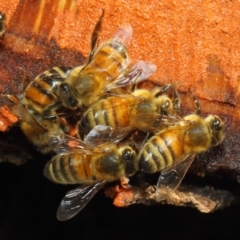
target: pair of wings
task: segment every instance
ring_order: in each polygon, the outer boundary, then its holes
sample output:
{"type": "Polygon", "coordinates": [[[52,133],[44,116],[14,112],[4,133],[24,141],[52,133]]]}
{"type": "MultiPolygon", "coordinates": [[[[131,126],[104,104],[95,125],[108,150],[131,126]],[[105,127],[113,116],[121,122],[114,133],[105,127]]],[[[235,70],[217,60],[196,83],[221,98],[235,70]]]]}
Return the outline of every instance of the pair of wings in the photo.
{"type": "Polygon", "coordinates": [[[181,183],[188,170],[196,156],[196,154],[192,153],[180,159],[172,166],[164,170],[162,170],[159,178],[157,183],[156,194],[156,201],[160,202],[161,201],[165,200],[176,190],[181,183]]]}
{"type": "MultiPolygon", "coordinates": [[[[81,185],[74,189],[67,192],[60,204],[57,211],[57,219],[61,221],[65,221],[70,219],[77,215],[88,203],[100,189],[104,186],[107,181],[105,180],[91,185],[81,185]]],[[[157,185],[156,196],[156,201],[162,201],[168,198],[177,188],[180,184],[186,173],[193,161],[197,154],[192,154],[187,156],[185,160],[181,163],[176,164],[170,168],[162,171],[159,178],[157,185]]]]}
{"type": "MultiPolygon", "coordinates": [[[[112,148],[112,142],[107,142],[107,139],[104,139],[98,140],[99,135],[105,135],[107,132],[111,137],[112,131],[111,127],[98,125],[88,134],[84,142],[80,140],[70,136],[66,135],[61,136],[57,133],[47,133],[52,140],[50,144],[52,149],[59,154],[69,154],[73,151],[78,151],[79,154],[83,153],[90,154],[103,154],[104,151],[108,151],[108,148],[112,148]],[[71,145],[68,144],[72,141],[71,145]]],[[[64,221],[70,219],[80,212],[88,203],[94,196],[105,184],[108,180],[104,180],[91,184],[82,184],[78,187],[66,193],[59,206],[57,212],[57,220],[64,221]]],[[[112,137],[116,139],[118,138],[112,137]]]]}
{"type": "Polygon", "coordinates": [[[90,131],[83,141],[74,137],[70,136],[66,134],[60,134],[60,136],[58,132],[51,132],[44,133],[48,139],[51,139],[49,144],[52,151],[56,152],[58,154],[67,154],[73,152],[71,151],[76,151],[80,153],[87,154],[96,154],[96,153],[100,154],[106,152],[125,137],[126,135],[132,128],[130,127],[123,130],[120,128],[114,129],[109,126],[97,125],[90,131]]]}

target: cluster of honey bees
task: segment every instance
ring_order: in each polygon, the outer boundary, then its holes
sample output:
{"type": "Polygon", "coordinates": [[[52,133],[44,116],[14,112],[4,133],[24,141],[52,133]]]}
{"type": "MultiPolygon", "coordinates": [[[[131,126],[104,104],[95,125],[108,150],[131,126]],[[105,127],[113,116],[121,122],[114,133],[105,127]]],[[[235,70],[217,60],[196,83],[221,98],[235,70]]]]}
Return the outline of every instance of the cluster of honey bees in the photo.
{"type": "MultiPolygon", "coordinates": [[[[77,188],[67,193],[61,202],[57,214],[58,220],[66,220],[71,218],[81,211],[96,193],[108,182],[131,176],[138,171],[145,173],[161,172],[157,185],[156,195],[158,201],[166,199],[179,185],[197,154],[206,151],[211,147],[219,145],[224,140],[224,124],[220,117],[211,114],[205,118],[200,117],[201,109],[195,98],[196,112],[186,116],[180,116],[180,97],[174,85],[157,86],[151,90],[137,88],[138,83],[148,79],[156,70],[156,65],[142,60],[130,61],[127,48],[132,36],[132,29],[130,25],[125,25],[119,28],[112,38],[98,46],[98,37],[104,14],[104,10],[94,29],[91,39],[91,51],[84,65],[74,67],[55,67],[40,74],[29,84],[20,98],[10,95],[6,96],[12,101],[12,112],[21,119],[20,124],[24,133],[37,148],[44,153],[52,151],[57,154],[45,165],[44,174],[51,181],[62,184],[81,184],[77,188]],[[146,134],[141,143],[135,141],[132,133],[141,132],[146,134]],[[170,90],[172,94],[167,94],[170,90]]],[[[2,30],[5,19],[1,13],[0,26],[2,30]]]]}

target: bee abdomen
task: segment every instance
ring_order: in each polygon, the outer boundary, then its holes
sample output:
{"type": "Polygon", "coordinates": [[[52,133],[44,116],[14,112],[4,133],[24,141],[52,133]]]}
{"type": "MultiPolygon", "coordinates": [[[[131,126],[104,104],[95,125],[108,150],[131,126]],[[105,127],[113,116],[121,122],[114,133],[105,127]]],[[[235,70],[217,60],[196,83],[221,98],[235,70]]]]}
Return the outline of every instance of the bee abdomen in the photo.
{"type": "Polygon", "coordinates": [[[104,70],[104,72],[107,76],[106,77],[111,80],[117,76],[114,75],[118,72],[119,73],[124,70],[127,66],[128,62],[128,56],[127,51],[124,45],[120,42],[108,41],[110,42],[107,42],[103,45],[101,47],[97,53],[94,57],[92,61],[86,68],[87,69],[88,67],[92,68],[92,67],[104,70]]]}
{"type": "Polygon", "coordinates": [[[118,98],[112,97],[112,98],[100,100],[87,110],[84,115],[79,126],[81,132],[81,130],[87,133],[97,125],[100,125],[109,126],[113,128],[118,127],[124,127],[129,126],[130,123],[129,116],[130,118],[128,109],[129,107],[127,103],[118,98]]]}
{"type": "Polygon", "coordinates": [[[89,176],[91,176],[91,170],[88,164],[89,163],[88,159],[84,159],[85,155],[83,153],[82,155],[78,154],[70,153],[71,154],[62,155],[58,155],[53,158],[45,167],[44,171],[44,175],[49,179],[55,182],[63,184],[71,184],[80,183],[84,181],[88,180],[89,176]]]}
{"type": "Polygon", "coordinates": [[[153,137],[143,146],[143,150],[140,152],[139,161],[139,170],[143,172],[149,173],[153,173],[159,171],[168,167],[172,165],[175,159],[175,155],[170,146],[166,143],[162,137],[158,136],[159,137],[153,137]]]}
{"type": "MultiPolygon", "coordinates": [[[[48,70],[36,77],[34,81],[30,83],[26,90],[25,94],[25,98],[32,102],[36,106],[41,108],[45,108],[54,105],[58,101],[58,97],[56,94],[59,84],[64,80],[65,80],[70,70],[70,68],[64,67],[55,67],[55,68],[48,70]]],[[[25,100],[23,98],[23,104],[25,104],[25,100]]]]}

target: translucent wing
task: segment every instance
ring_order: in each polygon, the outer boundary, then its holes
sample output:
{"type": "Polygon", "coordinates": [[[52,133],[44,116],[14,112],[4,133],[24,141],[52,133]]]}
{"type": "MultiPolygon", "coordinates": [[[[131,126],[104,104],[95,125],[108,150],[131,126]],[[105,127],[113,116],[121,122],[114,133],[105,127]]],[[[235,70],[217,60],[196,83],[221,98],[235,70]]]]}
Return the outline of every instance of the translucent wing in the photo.
{"type": "Polygon", "coordinates": [[[70,219],[72,218],[80,212],[88,203],[100,189],[104,186],[107,181],[106,180],[102,181],[89,185],[84,184],[66,193],[65,197],[62,200],[58,208],[57,213],[57,219],[61,221],[65,221],[70,219]]]}
{"type": "Polygon", "coordinates": [[[20,102],[20,100],[16,97],[12,95],[5,95],[1,94],[1,98],[2,97],[11,101],[11,103],[9,102],[4,101],[5,104],[11,109],[12,113],[22,121],[26,122],[28,124],[38,130],[41,131],[45,132],[46,130],[44,126],[43,126],[39,123],[36,120],[29,112],[20,102]]]}
{"type": "Polygon", "coordinates": [[[156,197],[156,201],[161,201],[167,199],[170,194],[177,189],[184,177],[186,173],[196,156],[196,154],[191,154],[186,156],[184,161],[180,162],[180,161],[171,167],[167,169],[162,171],[157,184],[156,197]]]}
{"type": "Polygon", "coordinates": [[[129,45],[132,38],[133,30],[130,24],[127,24],[120,26],[114,35],[112,39],[115,41],[121,42],[123,45],[127,46],[129,45]]]}
{"type": "Polygon", "coordinates": [[[110,121],[104,124],[110,124],[105,126],[103,125],[96,126],[91,130],[92,126],[88,124],[88,116],[89,112],[87,110],[82,118],[78,124],[79,124],[78,128],[84,132],[88,134],[85,140],[88,144],[93,145],[99,144],[107,142],[115,142],[121,139],[134,129],[134,126],[131,126],[128,124],[131,117],[131,113],[142,100],[142,98],[129,95],[122,96],[110,96],[109,98],[101,100],[89,108],[90,113],[94,113],[93,117],[97,119],[97,118],[101,118],[107,116],[113,116],[119,112],[117,119],[117,121],[110,121]],[[112,103],[113,104],[105,104],[110,98],[112,103]],[[104,105],[104,108],[102,109],[98,106],[101,106],[104,105]]]}
{"type": "Polygon", "coordinates": [[[90,145],[93,146],[97,146],[105,144],[113,143],[117,143],[122,140],[125,136],[133,130],[135,128],[130,126],[122,128],[121,127],[115,128],[109,127],[111,126],[97,125],[89,132],[85,139],[85,143],[90,145]]]}
{"type": "Polygon", "coordinates": [[[177,115],[163,115],[155,113],[140,113],[142,114],[137,114],[136,117],[132,118],[130,124],[130,125],[134,126],[144,132],[149,133],[147,132],[155,133],[159,131],[164,127],[173,125],[175,124],[179,124],[184,122],[187,124],[189,123],[177,115]]]}
{"type": "Polygon", "coordinates": [[[130,85],[136,84],[146,79],[152,75],[156,70],[157,69],[156,65],[145,61],[139,60],[141,61],[137,61],[132,67],[126,69],[123,74],[122,74],[113,82],[106,85],[105,91],[109,91],[112,89],[123,87],[129,85],[130,85]]]}
{"type": "Polygon", "coordinates": [[[49,144],[51,149],[57,153],[60,154],[67,154],[74,151],[77,152],[79,152],[79,154],[83,153],[87,154],[99,153],[103,153],[103,149],[101,147],[91,146],[88,144],[74,137],[70,136],[66,134],[60,134],[56,132],[48,132],[47,135],[48,139],[52,139],[51,140],[49,144]]]}

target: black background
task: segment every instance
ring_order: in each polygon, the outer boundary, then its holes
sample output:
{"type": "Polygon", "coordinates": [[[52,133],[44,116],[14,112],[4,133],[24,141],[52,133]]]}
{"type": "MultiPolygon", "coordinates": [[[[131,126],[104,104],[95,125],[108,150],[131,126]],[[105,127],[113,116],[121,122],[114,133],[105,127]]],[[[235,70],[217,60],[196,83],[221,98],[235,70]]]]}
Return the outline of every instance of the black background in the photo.
{"type": "Polygon", "coordinates": [[[102,190],[100,191],[85,208],[83,211],[74,218],[65,222],[59,222],[56,218],[56,210],[62,198],[68,190],[72,189],[72,186],[66,186],[56,185],[45,179],[42,173],[46,161],[52,157],[49,155],[42,155],[36,151],[33,151],[34,158],[23,165],[18,167],[8,163],[0,163],[0,240],[11,239],[64,239],[127,239],[131,238],[136,239],[171,239],[175,238],[186,239],[200,239],[221,237],[230,239],[239,236],[240,230],[239,220],[240,216],[240,207],[234,206],[209,214],[200,213],[196,209],[163,205],[158,205],[149,207],[141,205],[136,205],[126,208],[118,208],[112,205],[112,199],[106,198],[102,190]]]}

